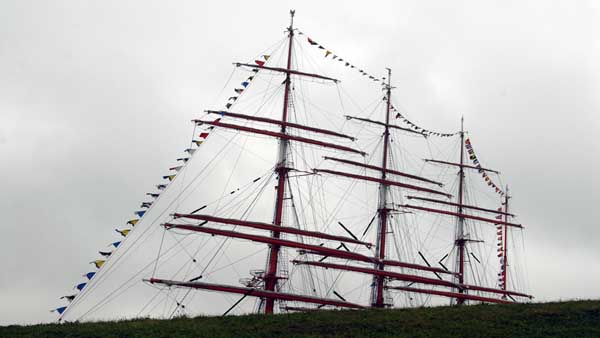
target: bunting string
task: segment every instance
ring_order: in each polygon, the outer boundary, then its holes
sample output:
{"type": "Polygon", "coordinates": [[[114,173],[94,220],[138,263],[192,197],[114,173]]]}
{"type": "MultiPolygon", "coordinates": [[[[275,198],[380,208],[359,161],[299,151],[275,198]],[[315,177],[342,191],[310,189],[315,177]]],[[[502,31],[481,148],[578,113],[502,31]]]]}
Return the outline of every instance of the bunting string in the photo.
{"type": "MultiPolygon", "coordinates": [[[[237,101],[240,97],[249,87],[259,71],[259,69],[257,68],[252,69],[253,74],[245,79],[244,81],[240,83],[240,87],[234,89],[234,95],[229,97],[225,105],[225,109],[230,109],[237,101]]],[[[255,64],[261,67],[264,66],[269,59],[271,55],[264,54],[259,59],[254,61],[255,64]]]]}
{"type": "MultiPolygon", "coordinates": [[[[500,270],[498,274],[498,285],[500,288],[504,288],[504,279],[506,273],[505,268],[505,253],[504,244],[505,246],[504,239],[504,231],[502,223],[497,223],[496,226],[497,233],[496,231],[498,241],[497,244],[497,252],[498,252],[497,256],[499,259],[500,266],[500,270]]],[[[502,221],[503,216],[502,214],[498,214],[495,218],[502,221]]],[[[498,210],[500,212],[502,211],[502,207],[499,207],[498,210]]]]}
{"type": "Polygon", "coordinates": [[[473,147],[469,138],[465,139],[465,147],[467,151],[469,158],[472,162],[475,167],[479,168],[479,172],[486,183],[489,186],[499,195],[504,196],[505,192],[493,182],[491,178],[485,170],[481,169],[482,167],[474,151],[473,147]]]}
{"type": "Polygon", "coordinates": [[[427,136],[431,136],[432,135],[440,137],[451,137],[460,134],[460,132],[450,133],[443,133],[431,131],[421,127],[415,124],[409,120],[399,112],[399,110],[395,108],[391,103],[390,106],[391,110],[395,112],[396,114],[395,119],[399,119],[409,126],[410,128],[427,136]]]}
{"type": "MultiPolygon", "coordinates": [[[[143,201],[140,206],[141,210],[134,211],[133,214],[137,217],[128,220],[123,228],[113,230],[125,239],[126,239],[134,228],[143,218],[152,207],[155,200],[159,198],[161,193],[168,188],[169,184],[175,180],[178,173],[182,171],[187,163],[209,136],[211,130],[215,127],[210,127],[200,133],[198,139],[193,138],[190,143],[190,147],[183,151],[189,156],[176,159],[182,164],[168,168],[172,172],[162,177],[166,182],[155,185],[157,192],[149,192],[145,194],[151,197],[153,201],[143,201]]],[[[51,310],[51,312],[55,312],[62,316],[67,310],[69,306],[86,287],[89,283],[105,265],[113,254],[122,245],[122,240],[110,243],[108,246],[114,248],[114,251],[101,250],[97,252],[104,258],[89,262],[96,268],[96,271],[92,271],[82,275],[87,281],[78,284],[73,288],[80,292],[70,295],[66,295],[59,298],[68,301],[68,304],[51,310]]]]}
{"type": "Polygon", "coordinates": [[[298,34],[306,36],[306,40],[309,44],[311,46],[321,50],[324,52],[324,57],[330,60],[335,61],[341,64],[350,69],[353,69],[360,74],[365,77],[374,82],[379,82],[383,87],[387,86],[386,82],[385,84],[386,77],[380,77],[375,76],[361,68],[355,65],[346,59],[333,52],[332,50],[325,47],[320,44],[313,39],[309,37],[304,33],[298,30],[298,34]]]}
{"type": "MultiPolygon", "coordinates": [[[[321,50],[324,51],[324,58],[341,63],[346,67],[353,69],[363,76],[364,76],[373,81],[380,83],[383,87],[387,87],[387,84],[385,83],[386,77],[379,78],[366,71],[350,62],[346,59],[333,52],[305,34],[299,31],[299,35],[305,35],[309,45],[321,50]]],[[[397,113],[396,118],[402,119],[402,121],[409,125],[411,129],[420,132],[426,136],[433,135],[441,137],[450,137],[459,134],[459,132],[448,134],[450,133],[444,133],[434,132],[420,127],[407,119],[395,108],[392,106],[390,107],[397,113]]]]}
{"type": "MultiPolygon", "coordinates": [[[[173,166],[169,168],[170,173],[161,177],[167,182],[154,185],[158,191],[145,193],[152,198],[152,201],[142,201],[140,207],[146,210],[138,210],[133,212],[137,217],[127,221],[125,228],[119,229],[113,229],[124,239],[110,243],[108,246],[114,248],[114,251],[97,251],[104,258],[89,262],[97,269],[83,275],[87,281],[78,284],[74,287],[79,293],[59,297],[68,301],[68,305],[59,307],[50,311],[60,314],[59,320],[71,304],[84,289],[88,283],[92,280],[108,261],[115,251],[119,249],[122,243],[129,235],[133,230],[137,223],[141,221],[146,214],[152,207],[154,203],[160,196],[177,177],[197,151],[200,146],[205,143],[211,132],[215,126],[209,126],[198,135],[198,138],[193,137],[190,143],[190,147],[184,150],[185,156],[176,159],[180,164],[173,166]]],[[[253,74],[246,78],[239,86],[234,89],[234,95],[229,97],[225,105],[226,109],[230,109],[238,100],[243,93],[248,89],[259,71],[259,69],[252,69],[253,74]]],[[[260,59],[253,61],[259,66],[264,66],[271,56],[265,53],[260,59]]],[[[213,122],[217,122],[222,118],[218,118],[213,122]]]]}

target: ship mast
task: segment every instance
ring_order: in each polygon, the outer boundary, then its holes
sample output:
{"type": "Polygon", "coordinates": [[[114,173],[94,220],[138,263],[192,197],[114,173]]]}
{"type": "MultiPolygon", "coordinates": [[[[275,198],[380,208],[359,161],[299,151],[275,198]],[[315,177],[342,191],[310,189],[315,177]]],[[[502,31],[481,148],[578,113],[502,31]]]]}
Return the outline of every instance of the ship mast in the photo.
{"type": "MultiPolygon", "coordinates": [[[[290,169],[288,166],[287,155],[289,141],[285,138],[281,138],[279,144],[279,153],[277,163],[274,170],[278,176],[277,190],[273,225],[281,226],[283,215],[283,206],[287,175],[290,169]]],[[[290,93],[291,74],[293,38],[294,34],[293,25],[295,10],[290,10],[290,25],[288,28],[288,37],[289,37],[286,73],[283,108],[280,128],[281,134],[286,134],[286,127],[289,103],[290,93]]],[[[264,289],[267,291],[275,291],[278,281],[279,275],[277,277],[280,246],[275,244],[270,247],[269,254],[267,260],[267,271],[264,277],[265,281],[264,289]]],[[[264,312],[272,315],[274,306],[274,298],[267,298],[265,301],[264,312]]],[[[270,237],[279,239],[281,234],[277,231],[273,231],[270,237]]]]}
{"type": "MultiPolygon", "coordinates": [[[[508,232],[508,228],[506,224],[504,224],[504,228],[503,235],[504,235],[503,248],[502,275],[503,281],[502,285],[502,289],[505,290],[507,289],[507,266],[508,268],[507,259],[507,246],[508,232]]],[[[504,219],[507,224],[509,215],[507,214],[509,209],[509,190],[507,184],[504,198],[505,196],[504,203],[504,213],[504,219]]]]}
{"type": "MultiPolygon", "coordinates": [[[[463,216],[464,184],[465,184],[464,165],[464,117],[461,117],[460,146],[459,176],[458,205],[458,221],[455,242],[458,250],[457,255],[458,273],[457,280],[458,284],[464,284],[464,267],[465,259],[464,254],[465,250],[464,223],[465,219],[463,216]]],[[[458,305],[464,304],[464,298],[457,298],[456,301],[458,305]]],[[[458,293],[464,293],[464,289],[458,289],[458,293]]]]}
{"type": "MultiPolygon", "coordinates": [[[[386,102],[387,100],[386,111],[385,126],[383,138],[383,148],[381,178],[381,182],[379,186],[379,203],[378,208],[379,216],[376,247],[377,258],[381,261],[375,265],[376,269],[380,270],[384,270],[383,258],[385,260],[386,241],[388,218],[387,198],[389,185],[385,183],[387,176],[389,137],[389,123],[391,107],[391,69],[387,68],[388,74],[388,83],[386,87],[386,102]]],[[[385,306],[384,301],[384,276],[376,275],[374,281],[372,288],[372,306],[380,308],[385,306]]]]}

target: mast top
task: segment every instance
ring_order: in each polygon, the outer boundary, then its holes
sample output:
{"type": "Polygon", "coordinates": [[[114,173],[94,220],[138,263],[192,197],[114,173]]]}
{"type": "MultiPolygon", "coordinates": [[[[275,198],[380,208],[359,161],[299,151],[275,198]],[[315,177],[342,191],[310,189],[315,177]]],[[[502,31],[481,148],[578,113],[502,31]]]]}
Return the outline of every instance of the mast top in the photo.
{"type": "MultiPolygon", "coordinates": [[[[383,84],[385,85],[383,89],[384,90],[390,90],[396,88],[391,86],[391,75],[392,71],[391,68],[386,67],[387,72],[388,76],[387,75],[387,84],[383,84]]],[[[384,76],[383,80],[385,80],[386,79],[384,76]]]]}
{"type": "Polygon", "coordinates": [[[292,9],[291,11],[290,9],[290,27],[289,25],[288,30],[291,34],[293,31],[293,23],[295,12],[296,11],[292,9]]]}
{"type": "Polygon", "coordinates": [[[388,89],[392,89],[391,84],[391,68],[386,68],[388,73],[388,89]]]}

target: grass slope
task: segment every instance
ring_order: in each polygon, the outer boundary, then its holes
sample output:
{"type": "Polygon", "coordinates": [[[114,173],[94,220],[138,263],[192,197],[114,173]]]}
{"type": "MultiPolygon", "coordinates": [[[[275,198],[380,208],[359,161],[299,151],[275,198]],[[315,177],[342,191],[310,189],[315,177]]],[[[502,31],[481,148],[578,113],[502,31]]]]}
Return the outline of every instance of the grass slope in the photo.
{"type": "Polygon", "coordinates": [[[572,301],[570,302],[509,305],[479,305],[459,307],[443,307],[389,310],[343,311],[326,311],[315,313],[302,313],[268,316],[254,315],[219,317],[182,318],[171,320],[155,320],[145,319],[111,322],[55,324],[45,324],[29,326],[12,326],[0,327],[0,337],[84,337],[88,338],[139,337],[149,338],[160,337],[205,337],[209,338],[226,337],[429,337],[437,338],[460,337],[600,337],[600,301],[572,301]]]}

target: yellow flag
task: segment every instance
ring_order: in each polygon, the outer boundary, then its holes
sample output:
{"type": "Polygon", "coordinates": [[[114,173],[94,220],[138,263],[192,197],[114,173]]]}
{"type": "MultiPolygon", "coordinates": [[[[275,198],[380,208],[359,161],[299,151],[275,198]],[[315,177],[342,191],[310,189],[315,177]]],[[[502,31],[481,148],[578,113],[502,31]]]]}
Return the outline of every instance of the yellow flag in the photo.
{"type": "Polygon", "coordinates": [[[262,57],[266,60],[268,60],[270,57],[270,55],[262,55],[262,57]]]}
{"type": "Polygon", "coordinates": [[[131,225],[134,226],[138,223],[139,219],[134,219],[130,220],[126,223],[131,225]]]}
{"type": "Polygon", "coordinates": [[[328,50],[326,50],[325,57],[326,57],[331,54],[332,54],[332,52],[328,50]]]}
{"type": "Polygon", "coordinates": [[[95,268],[100,269],[103,265],[105,262],[105,260],[96,260],[90,263],[92,263],[97,267],[95,268]]]}
{"type": "Polygon", "coordinates": [[[123,237],[127,236],[130,231],[131,231],[130,229],[126,229],[122,230],[115,229],[116,232],[120,233],[123,237]]]}

